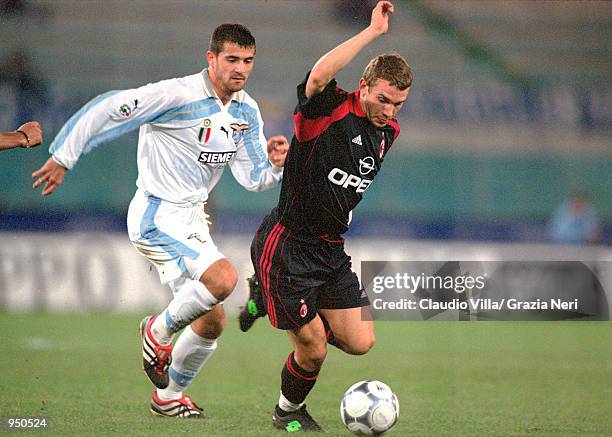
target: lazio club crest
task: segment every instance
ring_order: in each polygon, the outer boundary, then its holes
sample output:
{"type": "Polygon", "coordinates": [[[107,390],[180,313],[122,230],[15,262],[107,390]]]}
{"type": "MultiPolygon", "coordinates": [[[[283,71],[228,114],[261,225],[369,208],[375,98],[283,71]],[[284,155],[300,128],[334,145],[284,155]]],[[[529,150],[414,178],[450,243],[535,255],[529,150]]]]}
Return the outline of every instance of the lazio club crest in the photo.
{"type": "Polygon", "coordinates": [[[248,129],[249,128],[249,124],[243,123],[231,123],[230,126],[233,132],[232,136],[235,144],[238,144],[242,138],[244,134],[244,131],[248,129]]]}
{"type": "MultiPolygon", "coordinates": [[[[207,118],[203,122],[198,132],[198,141],[201,143],[207,144],[211,138],[212,132],[212,124],[211,120],[207,118]]],[[[243,139],[244,133],[251,125],[244,123],[231,123],[230,127],[232,130],[232,138],[235,144],[237,144],[243,139]]],[[[219,128],[223,132],[229,137],[229,132],[223,125],[219,128]]]]}

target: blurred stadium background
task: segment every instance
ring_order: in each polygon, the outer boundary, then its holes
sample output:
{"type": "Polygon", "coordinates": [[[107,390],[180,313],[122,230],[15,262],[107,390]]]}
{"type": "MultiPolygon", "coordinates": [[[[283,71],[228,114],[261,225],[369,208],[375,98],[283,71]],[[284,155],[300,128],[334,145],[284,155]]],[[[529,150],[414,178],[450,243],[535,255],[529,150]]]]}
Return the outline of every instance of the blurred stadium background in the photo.
{"type": "MultiPolygon", "coordinates": [[[[11,130],[29,119],[42,121],[45,143],[37,149],[4,151],[0,156],[0,353],[6,359],[0,367],[0,414],[49,415],[61,423],[57,435],[130,433],[146,435],[202,431],[190,424],[159,424],[143,414],[149,388],[134,363],[138,363],[138,340],[126,334],[146,311],[163,309],[170,295],[147,264],[130,246],[124,218],[136,181],[136,134],[130,134],[83,157],[55,194],[47,199],[31,189],[31,173],[46,161],[50,142],[69,117],[96,94],[194,73],[205,67],[204,57],[212,28],[223,22],[240,22],[251,29],[257,40],[257,59],[247,90],[261,105],[267,135],[291,133],[296,86],[320,55],[366,26],[373,1],[295,0],[203,1],[189,0],[0,0],[0,130],[11,130]],[[99,348],[105,348],[105,359],[121,371],[84,365],[99,360],[99,348]],[[99,393],[102,403],[88,393],[99,393]]],[[[338,78],[343,89],[354,89],[365,64],[376,53],[394,50],[407,57],[415,72],[415,85],[400,117],[402,132],[383,170],[355,212],[347,244],[357,271],[362,260],[484,260],[584,261],[596,275],[612,303],[612,3],[604,1],[397,1],[390,32],[366,49],[338,78]],[[549,223],[556,208],[575,190],[587,193],[599,217],[602,232],[596,244],[570,245],[550,242],[549,223]]],[[[384,379],[396,389],[410,420],[400,421],[395,435],[610,435],[610,329],[598,324],[428,324],[384,322],[379,325],[377,352],[356,360],[332,352],[326,380],[313,394],[319,413],[334,432],[341,432],[336,409],[344,386],[364,377],[384,379]],[[475,413],[488,405],[491,415],[475,413]]],[[[230,397],[240,417],[236,423],[265,425],[278,377],[277,366],[286,354],[285,338],[260,324],[247,343],[230,324],[216,359],[211,360],[210,373],[236,376],[194,385],[192,395],[230,397]],[[261,397],[256,401],[239,395],[247,383],[261,397]],[[253,353],[271,366],[252,366],[253,353]]],[[[253,231],[278,198],[278,190],[257,195],[244,191],[227,172],[213,192],[208,206],[217,245],[238,266],[242,279],[226,306],[232,311],[246,299],[244,278],[252,272],[248,250],[253,231]]],[[[255,435],[223,420],[225,404],[209,403],[214,419],[206,435],[255,435]]]]}

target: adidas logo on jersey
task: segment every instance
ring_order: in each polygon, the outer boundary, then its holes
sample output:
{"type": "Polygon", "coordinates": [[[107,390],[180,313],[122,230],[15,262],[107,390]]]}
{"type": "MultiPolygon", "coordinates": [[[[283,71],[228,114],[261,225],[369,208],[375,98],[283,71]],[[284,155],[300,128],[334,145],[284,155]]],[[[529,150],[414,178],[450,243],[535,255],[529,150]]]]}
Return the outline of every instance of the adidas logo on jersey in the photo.
{"type": "Polygon", "coordinates": [[[352,139],[352,143],[354,143],[361,146],[362,145],[362,141],[361,136],[360,134],[352,139]]]}

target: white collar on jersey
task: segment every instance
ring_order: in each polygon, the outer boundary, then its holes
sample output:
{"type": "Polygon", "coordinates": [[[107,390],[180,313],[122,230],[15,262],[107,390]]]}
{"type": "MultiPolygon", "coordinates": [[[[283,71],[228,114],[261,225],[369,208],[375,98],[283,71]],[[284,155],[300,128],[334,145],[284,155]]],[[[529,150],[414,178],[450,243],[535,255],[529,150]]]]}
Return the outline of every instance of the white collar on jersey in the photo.
{"type": "MultiPolygon", "coordinates": [[[[210,80],[207,68],[204,68],[201,73],[201,76],[203,80],[203,85],[204,93],[208,96],[220,100],[219,96],[218,96],[213,87],[210,80]]],[[[242,103],[244,99],[245,93],[244,89],[239,91],[234,92],[230,101],[233,100],[239,102],[237,103],[242,103]]]]}

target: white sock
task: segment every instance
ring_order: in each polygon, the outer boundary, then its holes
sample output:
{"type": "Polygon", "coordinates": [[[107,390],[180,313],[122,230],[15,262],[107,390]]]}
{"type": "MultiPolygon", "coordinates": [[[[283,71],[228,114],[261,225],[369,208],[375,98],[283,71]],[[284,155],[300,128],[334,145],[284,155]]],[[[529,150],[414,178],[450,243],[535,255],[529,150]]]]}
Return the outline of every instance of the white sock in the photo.
{"type": "Polygon", "coordinates": [[[165,389],[156,391],[162,400],[177,399],[182,396],[182,391],[186,389],[201,369],[217,348],[217,343],[216,339],[207,339],[198,335],[188,326],[179,337],[173,349],[172,356],[172,363],[169,370],[169,386],[165,389]]]}
{"type": "Polygon", "coordinates": [[[153,336],[159,343],[163,345],[167,345],[171,343],[175,333],[169,327],[166,320],[167,314],[167,310],[165,310],[158,315],[151,326],[151,332],[153,336]]]}
{"type": "Polygon", "coordinates": [[[284,397],[281,390],[278,404],[280,408],[280,409],[286,412],[291,412],[296,411],[304,404],[297,404],[293,403],[284,397]]]}
{"type": "Polygon", "coordinates": [[[152,332],[157,341],[163,344],[169,344],[174,334],[201,316],[207,313],[219,302],[201,282],[194,280],[189,280],[176,292],[174,297],[165,310],[157,317],[152,326],[152,332]]]}
{"type": "Polygon", "coordinates": [[[156,389],[159,398],[164,401],[180,399],[183,395],[182,388],[175,383],[170,379],[168,387],[165,389],[156,389]]]}

